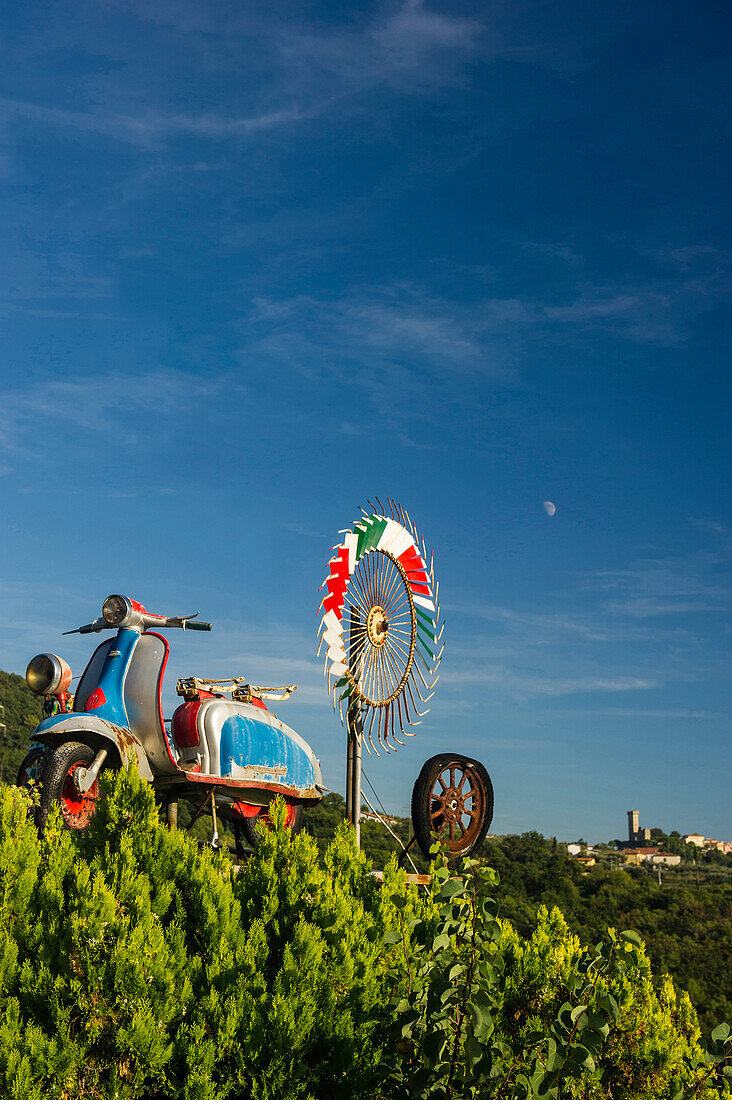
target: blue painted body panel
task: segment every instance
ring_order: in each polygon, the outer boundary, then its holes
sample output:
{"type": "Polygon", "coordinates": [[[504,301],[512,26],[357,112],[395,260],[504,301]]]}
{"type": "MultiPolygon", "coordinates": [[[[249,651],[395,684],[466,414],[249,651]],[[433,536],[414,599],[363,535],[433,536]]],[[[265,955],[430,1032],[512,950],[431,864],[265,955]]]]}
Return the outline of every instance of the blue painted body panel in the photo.
{"type": "Polygon", "coordinates": [[[87,712],[122,727],[129,727],[129,722],[122,694],[125,675],[135,648],[140,638],[140,634],[134,630],[121,628],[117,633],[116,639],[105,660],[97,685],[104,693],[107,702],[87,712]],[[112,656],[115,652],[119,656],[112,656]]]}
{"type": "Polygon", "coordinates": [[[240,715],[232,715],[221,725],[220,764],[222,777],[232,775],[232,768],[255,766],[258,770],[271,772],[266,781],[301,789],[312,788],[317,780],[311,756],[284,729],[240,715]]]}

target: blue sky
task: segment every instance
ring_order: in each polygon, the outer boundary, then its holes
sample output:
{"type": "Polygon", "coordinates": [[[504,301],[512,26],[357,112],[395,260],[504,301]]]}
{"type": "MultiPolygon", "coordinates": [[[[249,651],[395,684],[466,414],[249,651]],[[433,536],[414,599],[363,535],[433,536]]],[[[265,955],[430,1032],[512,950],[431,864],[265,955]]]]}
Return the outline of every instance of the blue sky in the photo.
{"type": "Polygon", "coordinates": [[[374,493],[402,501],[434,550],[448,640],[439,692],[419,735],[393,758],[367,761],[366,771],[389,809],[405,813],[414,779],[425,757],[452,747],[483,759],[496,785],[496,832],[537,830],[566,839],[624,836],[626,809],[639,808],[642,823],[732,839],[729,787],[730,336],[730,12],[719,3],[420,3],[251,5],[173,0],[31,3],[5,7],[0,36],[0,373],[0,667],[21,672],[33,652],[55,648],[82,669],[90,644],[58,633],[93,618],[107,593],[120,590],[167,614],[197,610],[216,625],[212,635],[172,636],[168,713],[176,676],[246,674],[254,680],[301,684],[280,714],[312,742],[331,787],[343,789],[344,739],[315,659],[318,592],[337,533],[374,493]]]}

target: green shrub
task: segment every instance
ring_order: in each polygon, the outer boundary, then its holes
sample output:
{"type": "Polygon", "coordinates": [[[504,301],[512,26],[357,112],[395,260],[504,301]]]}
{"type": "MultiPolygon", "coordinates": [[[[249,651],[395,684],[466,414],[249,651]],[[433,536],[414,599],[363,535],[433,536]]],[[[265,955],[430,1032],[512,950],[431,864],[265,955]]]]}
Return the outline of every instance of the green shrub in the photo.
{"type": "MultiPolygon", "coordinates": [[[[279,831],[266,835],[258,851],[238,876],[225,856],[199,847],[185,834],[160,828],[151,787],[124,770],[104,780],[107,793],[86,836],[73,837],[53,815],[41,839],[27,816],[27,795],[16,788],[0,787],[0,893],[3,917],[0,934],[0,1093],[16,1099],[177,1097],[200,1100],[228,1097],[277,1098],[373,1095],[387,1000],[383,942],[398,913],[387,899],[392,890],[405,895],[404,874],[390,867],[385,894],[367,873],[367,864],[345,826],[338,830],[322,861],[310,836],[292,837],[282,829],[283,807],[273,813],[279,831]]],[[[410,912],[425,906],[413,892],[410,912]]]]}
{"type": "MultiPolygon", "coordinates": [[[[461,876],[452,878],[444,862],[434,872],[439,891],[432,916],[403,921],[404,947],[392,967],[394,1022],[384,1070],[388,1083],[386,1095],[401,1100],[492,1097],[519,1100],[530,1097],[642,1100],[730,1096],[732,1049],[726,1024],[714,1031],[711,1050],[702,1050],[697,1017],[686,994],[677,999],[671,979],[653,980],[641,940],[635,932],[609,933],[595,948],[583,948],[558,910],[540,909],[538,926],[529,939],[522,939],[511,925],[498,919],[498,904],[489,894],[498,882],[497,872],[475,860],[465,860],[461,876]]],[[[402,942],[397,931],[386,935],[397,944],[402,942]]]]}
{"type": "Polygon", "coordinates": [[[708,1053],[700,1047],[697,1018],[685,995],[678,999],[669,980],[654,981],[636,933],[612,934],[590,951],[581,947],[558,911],[542,910],[535,934],[525,939],[497,915],[496,872],[470,860],[459,877],[437,862],[432,895],[409,888],[393,860],[378,885],[348,826],[341,825],[321,857],[313,837],[285,832],[283,804],[272,808],[274,827],[238,874],[225,856],[159,825],[152,789],[131,771],[104,778],[105,796],[86,836],[71,835],[53,814],[40,838],[28,814],[28,794],[0,786],[0,1095],[18,1100],[224,1100],[346,1100],[476,1096],[518,1100],[531,1096],[622,1099],[729,1096],[728,1028],[717,1029],[708,1053]]]}

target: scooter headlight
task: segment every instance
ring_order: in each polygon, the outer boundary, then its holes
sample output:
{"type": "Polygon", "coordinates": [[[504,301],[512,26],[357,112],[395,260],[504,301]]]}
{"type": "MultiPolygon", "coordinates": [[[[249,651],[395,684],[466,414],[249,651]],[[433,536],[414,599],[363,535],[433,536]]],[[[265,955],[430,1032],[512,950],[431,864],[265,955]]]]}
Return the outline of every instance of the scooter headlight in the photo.
{"type": "Polygon", "coordinates": [[[127,597],[115,594],[109,596],[104,602],[102,609],[102,615],[105,621],[111,626],[121,626],[133,609],[131,602],[127,597]]]}
{"type": "Polygon", "coordinates": [[[26,681],[31,691],[38,695],[57,694],[67,691],[70,685],[72,677],[72,671],[68,664],[61,658],[54,654],[44,653],[34,657],[27,666],[26,675],[26,681]]]}

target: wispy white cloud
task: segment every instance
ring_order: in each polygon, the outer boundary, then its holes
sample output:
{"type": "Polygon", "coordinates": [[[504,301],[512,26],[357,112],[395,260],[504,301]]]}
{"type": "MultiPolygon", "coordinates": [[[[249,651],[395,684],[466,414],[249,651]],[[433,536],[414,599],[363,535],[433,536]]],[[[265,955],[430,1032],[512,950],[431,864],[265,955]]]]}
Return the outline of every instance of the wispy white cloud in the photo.
{"type": "Polygon", "coordinates": [[[484,686],[508,695],[527,696],[561,696],[565,695],[646,691],[659,686],[659,680],[634,676],[602,676],[598,675],[566,676],[552,676],[538,673],[517,671],[512,667],[488,666],[446,672],[442,678],[443,687],[450,689],[469,685],[475,687],[484,686]]]}
{"type": "Polygon", "coordinates": [[[661,616],[693,614],[700,612],[719,612],[725,609],[721,606],[713,603],[690,600],[671,600],[655,597],[635,597],[631,598],[607,601],[603,605],[604,610],[613,615],[629,616],[634,619],[643,619],[661,616]]]}
{"type": "MultiPolygon", "coordinates": [[[[156,147],[183,136],[218,142],[238,141],[316,118],[386,84],[405,92],[420,92],[453,81],[450,59],[469,57],[479,49],[483,25],[477,19],[429,9],[421,0],[405,0],[372,16],[327,28],[315,22],[299,21],[290,12],[285,20],[274,12],[216,11],[213,6],[164,3],[124,6],[125,13],[187,38],[185,51],[175,42],[181,66],[187,63],[200,74],[213,66],[232,73],[231,94],[217,110],[194,114],[166,110],[163,96],[136,103],[125,71],[137,58],[125,57],[122,43],[116,43],[116,52],[121,53],[120,72],[107,73],[92,86],[89,110],[26,98],[0,97],[0,121],[20,120],[36,125],[100,135],[143,148],[156,147]],[[266,71],[260,67],[263,55],[270,61],[266,71]],[[243,72],[251,73],[253,80],[241,81],[243,72]],[[242,111],[242,101],[251,105],[242,111]]],[[[181,73],[168,73],[171,86],[180,83],[181,73]]],[[[52,46],[52,31],[46,30],[47,45],[52,46]]]]}
{"type": "MultiPolygon", "coordinates": [[[[31,435],[37,436],[39,423],[53,424],[53,435],[57,440],[65,429],[72,428],[78,432],[100,434],[108,438],[133,443],[145,434],[146,425],[154,423],[158,432],[166,420],[189,401],[191,389],[191,377],[182,371],[157,368],[145,374],[131,375],[124,373],[103,376],[48,380],[5,390],[3,401],[3,417],[0,423],[0,446],[9,453],[24,450],[31,435]]],[[[196,392],[214,395],[226,385],[226,378],[221,377],[208,381],[196,378],[196,392]]]]}
{"type": "Polygon", "coordinates": [[[651,287],[626,290],[584,287],[562,305],[511,297],[492,297],[470,302],[438,298],[413,285],[398,284],[379,288],[364,288],[346,297],[328,300],[308,295],[286,299],[254,298],[250,315],[241,320],[242,356],[263,356],[311,377],[337,375],[341,383],[358,385],[383,407],[387,394],[421,390],[432,379],[443,385],[453,376],[494,381],[497,386],[520,387],[525,364],[534,341],[595,339],[599,332],[627,341],[671,345],[685,338],[674,296],[661,294],[651,287]]]}
{"type": "Polygon", "coordinates": [[[306,112],[292,105],[249,115],[202,114],[198,115],[166,114],[151,109],[140,115],[127,114],[101,109],[78,111],[2,97],[0,101],[0,122],[16,118],[56,128],[64,128],[104,135],[136,145],[150,147],[179,136],[195,136],[218,141],[243,137],[301,120],[306,112]]]}
{"type": "Polygon", "coordinates": [[[718,718],[717,714],[709,710],[683,707],[665,708],[641,707],[637,708],[619,707],[607,707],[599,706],[591,709],[571,708],[564,707],[563,711],[574,715],[592,717],[603,716],[645,720],[650,719],[664,721],[704,721],[718,718]]]}

